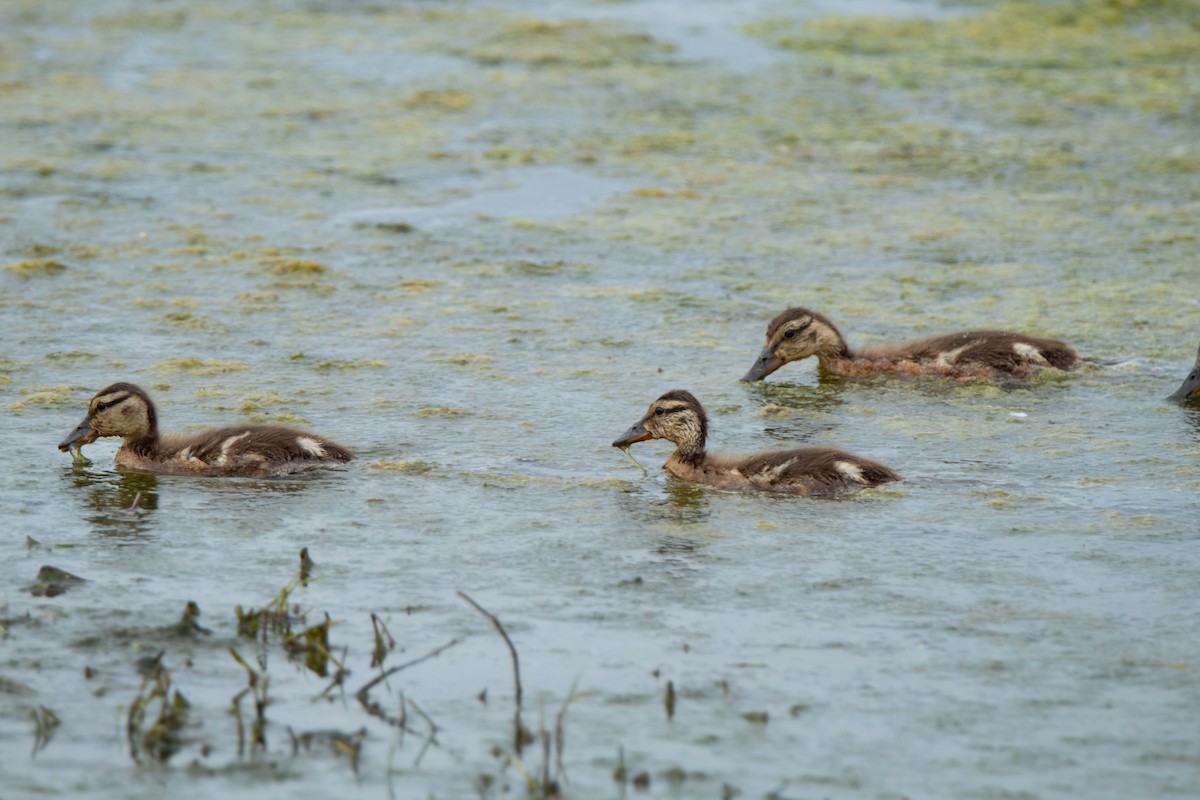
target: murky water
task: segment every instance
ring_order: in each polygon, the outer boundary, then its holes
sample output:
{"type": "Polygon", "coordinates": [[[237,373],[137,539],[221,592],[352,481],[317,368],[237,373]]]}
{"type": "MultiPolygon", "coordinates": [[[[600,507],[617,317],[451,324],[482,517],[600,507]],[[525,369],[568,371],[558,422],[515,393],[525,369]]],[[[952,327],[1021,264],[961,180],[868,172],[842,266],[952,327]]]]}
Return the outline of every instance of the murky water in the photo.
{"type": "Polygon", "coordinates": [[[1200,774],[1198,515],[1200,413],[1162,402],[1192,365],[1197,338],[1200,193],[1194,27],[1131,19],[1151,49],[1109,19],[1089,34],[1059,20],[1056,62],[1042,61],[1036,43],[969,39],[970,8],[854,3],[867,22],[818,21],[822,47],[803,31],[830,4],[607,3],[412,5],[260,3],[73,4],[14,0],[0,8],[1,395],[6,449],[0,651],[0,796],[139,797],[520,796],[554,782],[570,797],[1147,797],[1194,793],[1200,774]],[[787,366],[762,385],[739,384],[773,313],[799,302],[828,312],[854,343],[986,325],[1065,337],[1088,359],[1071,377],[1020,386],[819,379],[811,364],[787,366]],[[270,481],[159,477],[116,471],[113,441],[90,445],[85,468],[54,450],[97,388],[123,378],[151,390],[166,431],[247,419],[301,423],[357,449],[351,469],[270,481]],[[880,459],[906,475],[897,487],[821,501],[729,493],[672,483],[657,468],[669,451],[660,441],[636,446],[648,477],[608,446],[660,392],[689,387],[713,417],[712,448],[737,451],[828,442],[880,459]],[[339,688],[292,659],[277,634],[264,645],[238,635],[234,607],[264,609],[296,575],[305,546],[316,563],[312,583],[290,586],[295,632],[331,618],[330,651],[350,671],[339,688]],[[146,685],[134,665],[161,652],[172,686],[191,704],[166,767],[130,758],[159,713],[156,698],[131,736],[128,715],[146,685]],[[370,690],[393,725],[366,712],[355,693],[374,677],[372,612],[396,640],[385,669],[462,641],[370,690]],[[456,591],[500,616],[520,656],[524,725],[543,740],[514,747],[512,666],[502,638],[456,591]],[[254,696],[231,648],[268,679],[263,747],[253,746],[254,696]],[[57,596],[33,585],[43,564],[86,579],[57,596]],[[208,633],[171,633],[190,600],[208,633]]]}

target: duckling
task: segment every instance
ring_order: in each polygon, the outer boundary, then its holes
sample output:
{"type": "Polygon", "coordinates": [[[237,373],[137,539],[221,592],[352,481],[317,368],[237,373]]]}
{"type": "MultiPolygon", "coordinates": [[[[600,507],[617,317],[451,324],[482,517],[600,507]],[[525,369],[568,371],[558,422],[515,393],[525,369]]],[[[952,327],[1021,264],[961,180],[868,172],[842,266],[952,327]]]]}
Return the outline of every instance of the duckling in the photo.
{"type": "Polygon", "coordinates": [[[764,452],[743,456],[726,456],[706,453],[707,416],[699,401],[688,391],[677,389],[664,394],[651,404],[645,416],[613,443],[614,447],[625,448],[638,441],[659,438],[674,442],[678,447],[663,466],[667,472],[682,479],[724,488],[774,491],[805,495],[831,494],[901,480],[901,476],[881,463],[830,447],[810,447],[788,450],[764,452]]]}
{"type": "Polygon", "coordinates": [[[1200,403],[1200,350],[1198,350],[1197,359],[1192,369],[1176,392],[1171,395],[1169,399],[1181,403],[1200,403]]]}
{"type": "Polygon", "coordinates": [[[800,307],[794,307],[781,312],[768,325],[765,345],[759,358],[741,380],[748,382],[759,381],[786,363],[817,355],[820,369],[842,375],[853,376],[881,373],[935,374],[953,377],[1022,377],[1043,367],[1069,371],[1077,359],[1074,350],[1061,341],[996,330],[973,330],[931,337],[903,345],[885,345],[852,350],[834,324],[825,315],[800,307]]]}
{"type": "Polygon", "coordinates": [[[61,451],[85,445],[105,436],[123,437],[124,441],[115,456],[116,465],[157,473],[217,476],[275,476],[346,463],[354,457],[349,450],[323,437],[290,427],[278,425],[245,424],[207,430],[191,435],[159,435],[155,405],[144,390],[130,383],[118,382],[103,389],[91,399],[86,417],[58,446],[61,451]]]}

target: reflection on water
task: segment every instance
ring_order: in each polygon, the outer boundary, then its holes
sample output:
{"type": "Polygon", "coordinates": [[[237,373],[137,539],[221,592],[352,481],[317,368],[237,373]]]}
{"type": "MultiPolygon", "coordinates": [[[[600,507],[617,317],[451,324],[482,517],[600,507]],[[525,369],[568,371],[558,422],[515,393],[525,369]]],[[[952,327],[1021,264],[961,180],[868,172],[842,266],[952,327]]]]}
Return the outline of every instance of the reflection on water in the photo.
{"type": "Polygon", "coordinates": [[[1182,413],[1187,423],[1190,427],[1192,441],[1200,442],[1200,404],[1192,403],[1182,407],[1182,413]]]}
{"type": "Polygon", "coordinates": [[[158,477],[150,473],[126,471],[109,472],[96,470],[86,465],[75,465],[62,474],[72,485],[72,495],[82,499],[89,511],[86,516],[96,532],[108,535],[145,535],[151,514],[158,509],[158,477]]]}
{"type": "Polygon", "coordinates": [[[819,383],[814,385],[759,381],[755,383],[745,384],[751,395],[757,397],[763,405],[774,404],[789,408],[802,409],[809,411],[832,411],[845,404],[844,389],[847,379],[837,375],[821,375],[819,383]]]}
{"type": "Polygon", "coordinates": [[[654,499],[648,500],[647,495],[641,491],[622,494],[620,502],[622,511],[634,520],[639,528],[658,527],[683,528],[707,521],[711,513],[706,488],[668,477],[660,495],[650,488],[654,499]]]}

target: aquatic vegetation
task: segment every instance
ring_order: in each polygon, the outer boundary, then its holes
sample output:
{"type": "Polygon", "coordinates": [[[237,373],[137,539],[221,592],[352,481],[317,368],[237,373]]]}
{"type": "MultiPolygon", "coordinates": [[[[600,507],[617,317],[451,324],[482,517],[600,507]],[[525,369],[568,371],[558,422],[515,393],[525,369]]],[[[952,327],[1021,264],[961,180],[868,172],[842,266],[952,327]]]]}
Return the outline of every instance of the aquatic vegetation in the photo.
{"type": "Polygon", "coordinates": [[[392,471],[413,474],[429,474],[437,471],[437,466],[431,463],[417,460],[413,461],[393,461],[381,460],[366,465],[368,468],[380,470],[392,471]]]}
{"type": "Polygon", "coordinates": [[[141,689],[129,708],[126,719],[126,736],[132,759],[140,764],[146,761],[162,763],[169,761],[184,745],[182,732],[188,721],[191,704],[178,689],[173,689],[169,670],[161,664],[161,652],[150,669],[145,670],[141,689]],[[157,700],[157,713],[152,721],[147,722],[147,710],[157,700]]]}
{"type": "Polygon", "coordinates": [[[313,275],[322,274],[327,271],[327,267],[320,262],[307,259],[296,259],[280,257],[264,257],[258,262],[270,266],[270,273],[276,275],[313,275]]]}
{"type": "Polygon", "coordinates": [[[67,270],[67,266],[53,259],[43,258],[34,258],[5,264],[4,269],[25,278],[55,275],[67,270]]]}
{"type": "Polygon", "coordinates": [[[673,48],[644,34],[627,33],[603,24],[580,20],[551,21],[531,19],[506,24],[486,40],[459,52],[485,64],[517,63],[537,67],[570,66],[593,69],[612,65],[617,62],[630,63],[671,52],[673,48]]]}
{"type": "Polygon", "coordinates": [[[193,357],[179,357],[158,362],[154,366],[155,370],[164,374],[183,373],[200,376],[209,376],[241,371],[248,369],[248,364],[242,361],[233,360],[204,359],[193,357]]]}
{"type": "Polygon", "coordinates": [[[43,385],[39,386],[22,387],[19,391],[23,398],[8,404],[8,408],[15,413],[34,407],[50,407],[69,406],[75,403],[75,393],[79,387],[67,385],[60,385],[50,386],[43,385]]]}

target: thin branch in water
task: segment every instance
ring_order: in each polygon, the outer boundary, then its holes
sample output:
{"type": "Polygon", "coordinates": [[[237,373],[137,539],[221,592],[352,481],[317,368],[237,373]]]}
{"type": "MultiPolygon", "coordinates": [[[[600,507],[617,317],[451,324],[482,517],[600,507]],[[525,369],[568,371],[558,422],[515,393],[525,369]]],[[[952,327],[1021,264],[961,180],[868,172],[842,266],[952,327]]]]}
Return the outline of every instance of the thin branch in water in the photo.
{"type": "Polygon", "coordinates": [[[436,657],[446,650],[464,641],[466,637],[462,636],[453,639],[447,643],[424,655],[386,670],[362,686],[356,694],[360,702],[364,702],[367,695],[371,689],[391,675],[436,657]]]}
{"type": "Polygon", "coordinates": [[[505,629],[497,617],[485,609],[463,591],[457,591],[457,595],[467,602],[490,621],[502,637],[510,652],[513,668],[515,687],[515,698],[518,712],[522,704],[522,688],[519,670],[519,660],[517,651],[505,629]]]}
{"type": "Polygon", "coordinates": [[[430,745],[440,745],[436,739],[438,729],[436,725],[424,710],[414,701],[410,699],[406,701],[427,723],[430,731],[428,736],[417,756],[414,762],[414,769],[418,768],[423,757],[430,745]]]}

